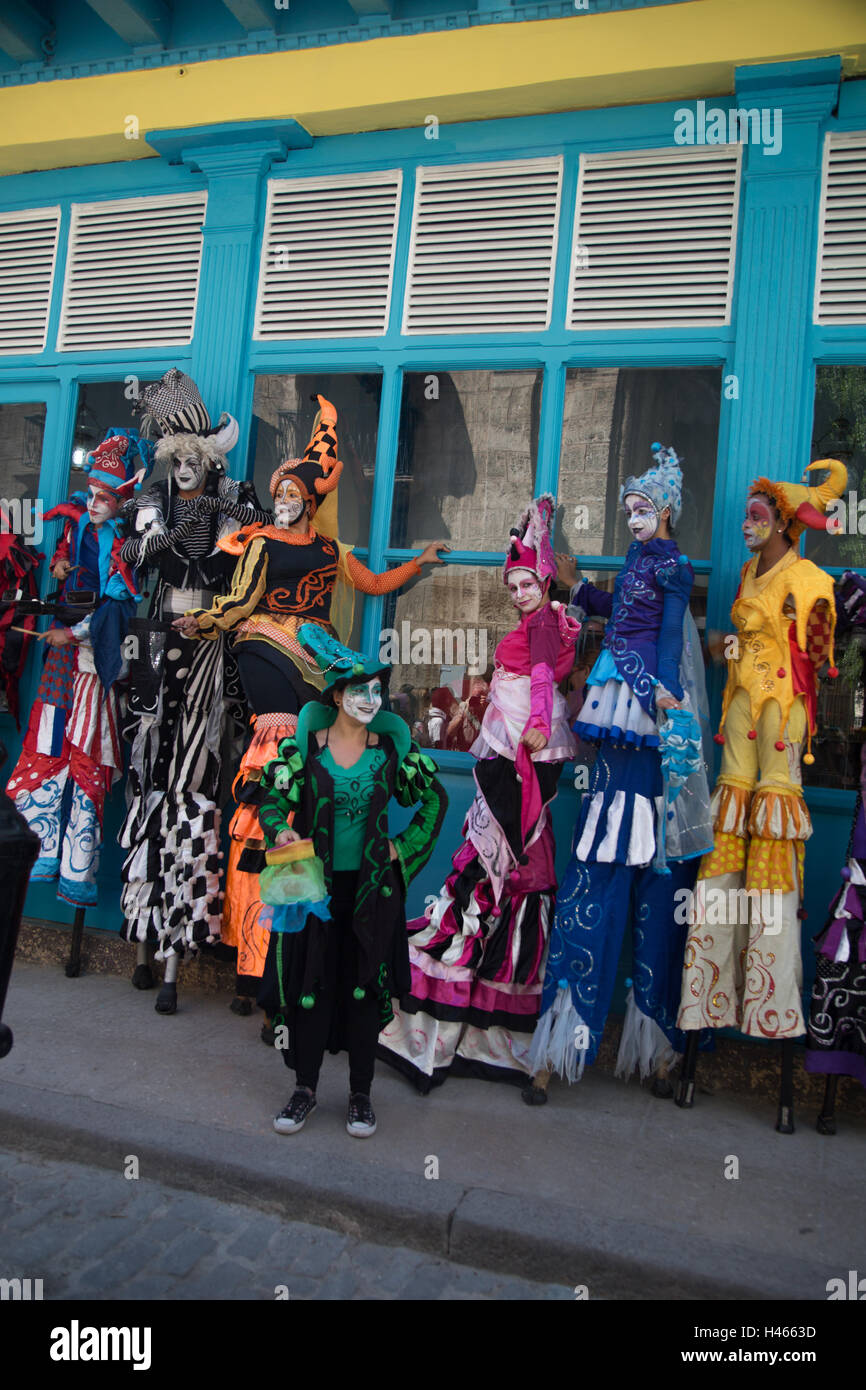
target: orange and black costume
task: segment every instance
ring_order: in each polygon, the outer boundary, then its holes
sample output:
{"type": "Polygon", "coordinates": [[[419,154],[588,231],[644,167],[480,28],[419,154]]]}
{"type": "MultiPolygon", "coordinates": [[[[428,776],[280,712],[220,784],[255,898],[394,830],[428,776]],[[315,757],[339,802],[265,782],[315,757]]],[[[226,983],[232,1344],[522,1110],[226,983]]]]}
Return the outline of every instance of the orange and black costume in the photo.
{"type": "Polygon", "coordinates": [[[274,473],[270,486],[272,497],[285,477],[294,479],[304,497],[316,504],[315,521],[304,534],[268,524],[246,527],[219,542],[221,548],[238,557],[230,591],[207,609],[193,609],[201,638],[214,640],[221,631],[232,633],[233,649],[248,702],[254,714],[254,732],[236,779],[237,808],[230,824],[231,837],[222,926],[222,940],[238,949],[238,992],[254,994],[264,965],[269,933],[258,924],[262,906],[258,893],[258,874],[264,866],[264,840],[258,821],[262,768],[275,757],[279,741],[293,736],[301,707],[324,687],[325,677],[315,662],[310,661],[297,640],[298,627],[315,622],[341,641],[350,635],[355,590],[371,596],[392,592],[422,572],[415,559],[379,575],[368,570],[336,537],[336,486],[343,465],[337,460],[336,410],[319,395],[320,413],[304,458],[285,461],[274,473]]]}

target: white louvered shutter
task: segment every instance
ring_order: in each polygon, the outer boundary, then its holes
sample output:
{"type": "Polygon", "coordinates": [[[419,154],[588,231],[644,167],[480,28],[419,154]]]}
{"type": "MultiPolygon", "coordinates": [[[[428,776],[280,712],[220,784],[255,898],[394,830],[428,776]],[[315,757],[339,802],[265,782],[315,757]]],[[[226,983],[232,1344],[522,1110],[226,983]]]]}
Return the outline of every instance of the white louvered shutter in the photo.
{"type": "Polygon", "coordinates": [[[852,134],[830,133],[825,140],[820,211],[814,319],[817,324],[830,325],[866,322],[866,131],[852,134]]]}
{"type": "Polygon", "coordinates": [[[558,158],[418,168],[403,329],[406,334],[517,332],[537,332],[549,327],[560,203],[562,160],[558,158]]]}
{"type": "Polygon", "coordinates": [[[568,304],[567,326],[572,329],[720,326],[729,323],[735,255],[741,150],[738,144],[618,155],[587,154],[581,157],[568,304]]]}
{"type": "Polygon", "coordinates": [[[45,347],[60,214],[58,206],[0,214],[0,353],[40,353],[45,347]]]}
{"type": "Polygon", "coordinates": [[[149,347],[187,344],[192,340],[199,280],[206,192],[73,205],[58,345],[58,350],[93,350],[116,347],[149,347]]]}
{"type": "Polygon", "coordinates": [[[254,337],[261,340],[378,335],[386,333],[390,305],[396,233],[402,177],[399,169],[372,173],[270,181],[257,296],[254,337]]]}

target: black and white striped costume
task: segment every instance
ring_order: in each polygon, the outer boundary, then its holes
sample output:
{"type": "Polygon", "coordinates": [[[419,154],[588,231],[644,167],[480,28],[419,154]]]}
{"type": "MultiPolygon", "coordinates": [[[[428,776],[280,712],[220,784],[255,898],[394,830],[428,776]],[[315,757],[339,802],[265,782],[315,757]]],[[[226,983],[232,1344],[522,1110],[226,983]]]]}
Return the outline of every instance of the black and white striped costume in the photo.
{"type": "Polygon", "coordinates": [[[127,814],[118,839],[127,852],[122,871],[123,936],[130,941],[154,941],[158,960],[219,938],[222,907],[222,870],[220,848],[220,807],[228,792],[221,784],[221,770],[235,768],[242,750],[244,705],[236,667],[223,639],[213,642],[191,641],[170,628],[173,619],[227,591],[235,562],[216,542],[242,525],[271,519],[259,506],[252,486],[209,471],[202,497],[190,501],[180,496],[170,480],[156,483],[136,501],[136,535],[125,542],[121,555],[143,579],[148,572],[158,578],[147,622],[135,624],[139,652],[130,652],[130,694],[125,733],[132,741],[127,788],[127,814]]]}

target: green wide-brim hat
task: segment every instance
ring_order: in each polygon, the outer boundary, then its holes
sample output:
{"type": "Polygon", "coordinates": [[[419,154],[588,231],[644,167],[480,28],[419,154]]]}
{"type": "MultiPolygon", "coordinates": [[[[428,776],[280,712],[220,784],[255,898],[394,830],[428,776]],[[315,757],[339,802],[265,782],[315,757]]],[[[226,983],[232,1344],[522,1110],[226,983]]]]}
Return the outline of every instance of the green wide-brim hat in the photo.
{"type": "Polygon", "coordinates": [[[307,658],[315,662],[324,677],[324,692],[328,691],[339,681],[369,679],[379,676],[385,681],[390,677],[391,667],[379,658],[374,658],[350,649],[328,633],[325,629],[315,624],[305,623],[298,629],[297,639],[307,658]]]}

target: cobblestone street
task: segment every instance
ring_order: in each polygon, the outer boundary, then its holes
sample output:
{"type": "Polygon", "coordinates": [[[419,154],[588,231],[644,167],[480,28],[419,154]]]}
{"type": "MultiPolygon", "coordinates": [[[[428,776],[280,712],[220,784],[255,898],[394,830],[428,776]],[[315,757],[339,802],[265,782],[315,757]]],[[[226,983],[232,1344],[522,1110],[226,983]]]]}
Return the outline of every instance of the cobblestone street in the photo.
{"type": "Polygon", "coordinates": [[[42,1279],[45,1300],[88,1299],[160,1300],[261,1299],[531,1300],[572,1300],[573,1290],[557,1285],[535,1283],[438,1259],[406,1248],[379,1246],[318,1227],[174,1188],[145,1178],[132,1179],[100,1169],[7,1152],[0,1155],[0,1278],[42,1279]]]}

